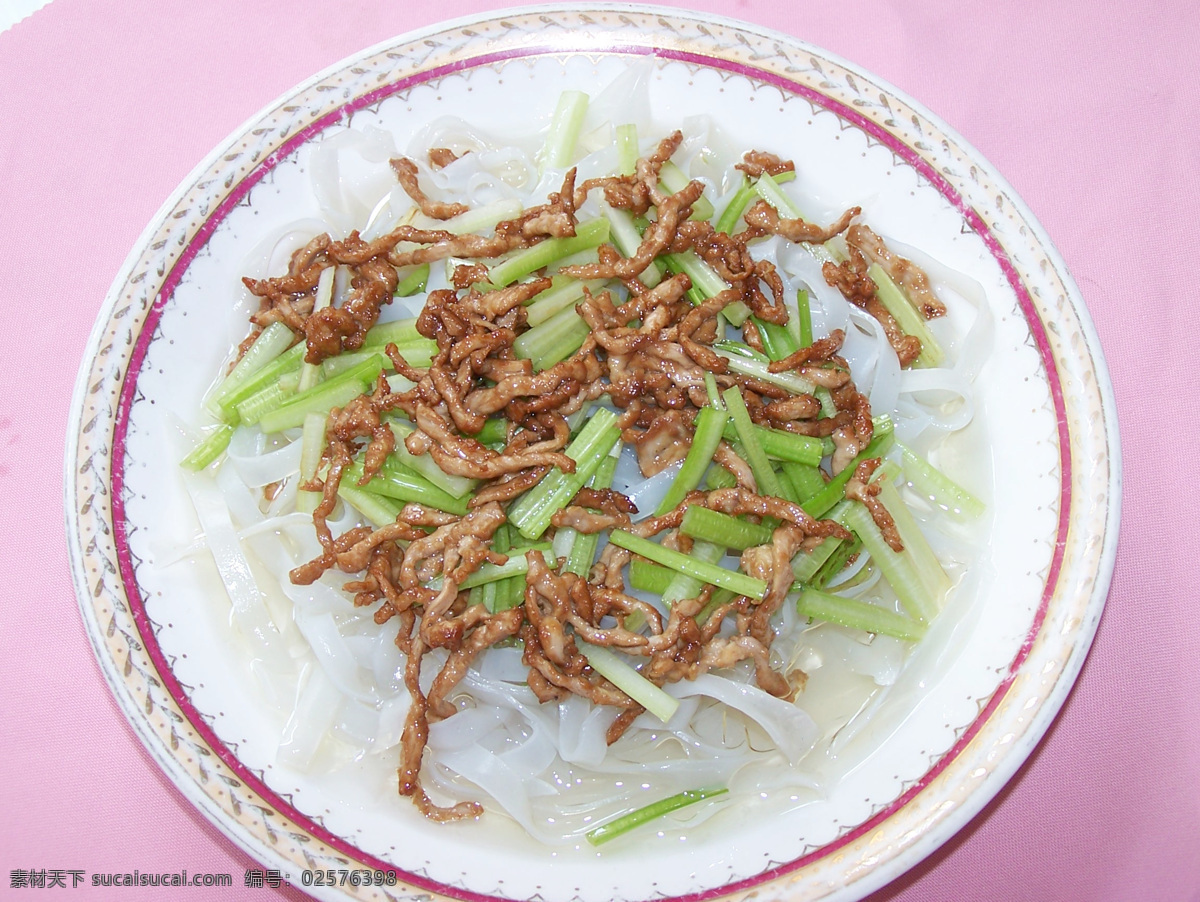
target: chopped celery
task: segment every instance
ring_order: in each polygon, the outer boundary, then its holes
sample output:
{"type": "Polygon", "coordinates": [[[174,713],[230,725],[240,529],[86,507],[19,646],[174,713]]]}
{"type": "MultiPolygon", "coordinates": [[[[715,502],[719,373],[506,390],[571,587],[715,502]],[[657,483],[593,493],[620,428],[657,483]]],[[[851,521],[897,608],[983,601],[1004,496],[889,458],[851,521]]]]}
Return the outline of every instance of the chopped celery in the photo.
{"type": "Polygon", "coordinates": [[[416,429],[411,423],[399,420],[391,420],[388,424],[395,438],[395,445],[392,455],[399,463],[422,476],[427,480],[456,498],[465,498],[478,484],[478,480],[445,473],[429,454],[414,455],[409,452],[403,441],[416,429]]]}
{"type": "Polygon", "coordinates": [[[877,263],[872,263],[868,268],[867,274],[877,286],[877,298],[895,319],[902,332],[920,339],[922,350],[914,362],[915,367],[938,367],[945,361],[945,353],[929,328],[927,322],[905,293],[877,263]]]}
{"type": "Polygon", "coordinates": [[[703,507],[695,505],[688,508],[683,518],[680,528],[683,533],[699,541],[718,544],[723,547],[743,551],[750,547],[770,543],[774,532],[771,528],[703,507]]]}
{"type": "Polygon", "coordinates": [[[393,295],[395,297],[409,297],[425,291],[430,271],[430,264],[426,262],[415,266],[399,281],[393,295]]]}
{"type": "Polygon", "coordinates": [[[799,616],[833,623],[853,629],[891,636],[908,641],[918,641],[926,631],[925,625],[874,604],[842,597],[807,587],[800,595],[797,604],[799,616]]]}
{"type": "MultiPolygon", "coordinates": [[[[260,333],[235,366],[206,401],[206,406],[212,414],[221,415],[225,400],[251,377],[273,362],[289,348],[295,339],[295,335],[287,326],[280,322],[275,322],[270,324],[260,333]]],[[[233,406],[237,401],[233,401],[229,406],[233,406]]]]}
{"type": "MultiPolygon", "coordinates": [[[[331,306],[337,267],[328,267],[321,272],[318,282],[312,312],[315,313],[331,306]]],[[[295,389],[299,391],[308,390],[317,384],[322,378],[322,372],[320,364],[305,362],[301,364],[299,376],[295,389]]]]}
{"type": "Polygon", "coordinates": [[[572,308],[585,297],[585,290],[594,293],[603,288],[605,282],[601,280],[581,281],[560,275],[554,275],[552,279],[552,286],[537,295],[526,304],[526,322],[532,327],[544,322],[568,307],[572,308]]]}
{"type": "Polygon", "coordinates": [[[893,430],[890,418],[882,416],[875,419],[875,434],[866,447],[841,471],[828,482],[820,492],[803,502],[801,506],[812,517],[821,518],[844,497],[845,484],[849,481],[858,465],[864,461],[880,456],[887,451],[894,439],[893,430]]]}
{"type": "Polygon", "coordinates": [[[227,448],[234,431],[233,427],[226,424],[220,424],[203,438],[181,462],[182,467],[195,471],[203,470],[219,457],[227,448]]]}
{"type": "MultiPolygon", "coordinates": [[[[789,461],[814,467],[819,464],[823,456],[823,445],[820,439],[766,427],[755,424],[751,432],[768,456],[783,461],[789,461]]],[[[726,439],[732,441],[738,439],[738,434],[731,424],[726,424],[723,434],[726,439]]]]}
{"type": "Polygon", "coordinates": [[[576,471],[569,475],[556,467],[536,485],[515,501],[509,508],[508,521],[526,538],[536,540],[546,531],[553,515],[570,501],[593,475],[620,437],[620,433],[616,426],[617,415],[606,408],[598,408],[579,434],[565,450],[566,455],[576,462],[576,471]]]}
{"type": "Polygon", "coordinates": [[[739,595],[760,599],[766,595],[767,588],[766,582],[741,572],[728,570],[716,564],[696,560],[680,552],[669,549],[649,540],[615,528],[610,535],[610,542],[657,563],[710,584],[729,589],[739,595]]]}
{"type": "Polygon", "coordinates": [[[715,225],[715,229],[726,234],[733,234],[739,220],[757,193],[754,185],[744,181],[741,187],[736,190],[733,196],[722,212],[715,225]]]}
{"type": "Polygon", "coordinates": [[[507,442],[508,431],[507,419],[501,417],[491,417],[485,423],[483,428],[476,436],[476,440],[483,444],[488,445],[507,442]]]}
{"type": "Polygon", "coordinates": [[[697,415],[693,439],[682,467],[655,512],[655,516],[661,516],[674,509],[689,492],[697,488],[712,460],[722,436],[728,416],[727,412],[707,405],[697,415]]]}
{"type": "Polygon", "coordinates": [[[618,163],[618,175],[631,176],[635,174],[639,151],[637,128],[635,124],[621,124],[615,128],[615,135],[618,163]]]}
{"type": "Polygon", "coordinates": [[[656,595],[662,595],[667,589],[677,574],[670,569],[637,556],[631,561],[629,574],[630,584],[634,589],[649,592],[656,595]]]}
{"type": "Polygon", "coordinates": [[[265,388],[278,382],[282,375],[293,371],[298,372],[306,352],[306,343],[299,342],[250,375],[214,402],[222,419],[234,425],[237,423],[237,405],[265,388]]]}
{"type": "Polygon", "coordinates": [[[913,489],[939,508],[960,518],[977,518],[986,510],[983,502],[952,480],[923,458],[907,447],[897,443],[902,456],[904,476],[913,489]]]}
{"type": "Polygon", "coordinates": [[[784,359],[802,347],[786,326],[764,321],[756,317],[751,317],[753,322],[758,331],[767,355],[772,362],[784,359]]]}
{"type": "MultiPolygon", "coordinates": [[[[848,505],[842,518],[843,523],[861,539],[864,547],[905,608],[915,620],[925,623],[930,622],[938,612],[941,597],[949,584],[948,578],[935,559],[933,568],[928,568],[913,547],[906,544],[903,552],[896,552],[888,545],[868,510],[859,503],[855,502],[848,505]]],[[[889,507],[894,519],[898,512],[889,507]]]]}
{"type": "Polygon", "coordinates": [[[827,537],[821,543],[811,550],[797,555],[792,561],[794,578],[798,584],[805,584],[812,581],[820,570],[835,554],[845,543],[835,537],[827,537]]]}
{"type": "Polygon", "coordinates": [[[309,412],[327,413],[335,407],[342,407],[369,389],[372,382],[380,375],[388,361],[383,354],[374,354],[349,369],[307,391],[298,393],[281,405],[264,414],[258,424],[265,434],[302,426],[305,417],[309,412]]]}
{"type": "MultiPolygon", "coordinates": [[[[611,207],[606,201],[600,199],[599,206],[610,226],[610,238],[621,254],[628,258],[634,256],[641,244],[642,236],[634,218],[628,211],[611,207]]],[[[661,280],[665,270],[665,265],[656,259],[640,274],[639,279],[647,287],[655,287],[661,280]]]]}
{"type": "Polygon", "coordinates": [[[587,94],[573,90],[566,90],[560,94],[556,108],[551,120],[549,132],[539,158],[539,171],[544,173],[548,169],[568,167],[573,159],[576,142],[587,110],[589,99],[587,94]]]}
{"type": "Polygon", "coordinates": [[[822,490],[825,486],[825,480],[821,470],[817,465],[810,465],[783,459],[781,466],[784,476],[790,480],[793,486],[796,496],[802,504],[822,490]]]}
{"type": "MultiPolygon", "coordinates": [[[[594,563],[600,537],[598,533],[576,535],[563,568],[567,571],[586,578],[594,563]]],[[[597,489],[607,489],[611,487],[622,445],[618,440],[587,483],[589,487],[597,489]]]]}
{"type": "MultiPolygon", "coordinates": [[[[507,604],[508,595],[507,588],[510,583],[514,581],[524,582],[523,577],[510,577],[506,579],[489,582],[480,587],[481,600],[485,607],[491,614],[501,610],[506,610],[515,605],[507,604]]],[[[491,549],[498,553],[508,555],[511,545],[509,524],[506,522],[499,525],[492,537],[491,549]]]]}
{"type": "Polygon", "coordinates": [[[288,386],[285,382],[286,376],[281,379],[242,401],[237,406],[238,419],[242,424],[257,424],[263,415],[279,407],[288,399],[296,394],[296,388],[288,386]]]}
{"type": "MultiPolygon", "coordinates": [[[[686,187],[691,180],[684,171],[668,159],[660,169],[659,178],[660,185],[670,194],[674,194],[686,187]]],[[[713,217],[715,211],[712,202],[702,194],[692,206],[692,213],[689,219],[707,221],[713,217]]]]}
{"type": "Polygon", "coordinates": [[[861,540],[856,538],[850,541],[838,541],[836,547],[828,558],[812,576],[810,581],[812,586],[823,589],[829,585],[835,576],[839,574],[856,554],[860,553],[862,546],[861,540]]]}
{"type": "Polygon", "coordinates": [[[706,487],[710,490],[714,490],[724,488],[731,488],[737,485],[737,479],[730,471],[719,465],[715,465],[710,467],[705,480],[706,487]]]}
{"type": "Polygon", "coordinates": [[[812,394],[815,387],[811,382],[794,373],[771,373],[768,368],[769,361],[759,360],[747,355],[732,347],[730,342],[722,341],[712,346],[715,352],[726,360],[728,368],[734,372],[752,377],[785,389],[794,394],[812,394]]]}
{"type": "Polygon", "coordinates": [[[746,454],[746,458],[754,475],[759,494],[764,495],[786,498],[781,481],[771,466],[766,453],[758,439],[756,428],[751,420],[739,387],[735,385],[724,392],[723,396],[725,404],[746,454]]]}
{"type": "Polygon", "coordinates": [[[365,491],[344,481],[338,487],[338,494],[344,501],[357,510],[376,527],[382,527],[394,523],[403,506],[390,498],[365,491]]]}
{"type": "MultiPolygon", "coordinates": [[[[301,484],[309,482],[316,476],[326,444],[325,435],[327,416],[314,412],[306,415],[302,427],[299,479],[301,484]]],[[[321,493],[300,489],[297,495],[296,507],[300,512],[313,513],[321,498],[321,493]]]]}
{"type": "Polygon", "coordinates": [[[664,723],[668,722],[679,706],[679,702],[643,676],[619,655],[606,648],[581,641],[577,636],[576,643],[579,650],[588,660],[590,667],[664,723]]]}
{"type": "Polygon", "coordinates": [[[797,311],[798,339],[801,347],[810,347],[813,343],[811,308],[808,292],[801,288],[797,293],[797,311]]]}
{"type": "Polygon", "coordinates": [[[389,343],[394,343],[400,346],[427,340],[419,332],[416,327],[416,318],[406,318],[376,324],[367,331],[363,345],[364,349],[381,349],[389,343]]]}
{"type": "Polygon", "coordinates": [[[568,357],[580,348],[590,331],[588,325],[578,314],[572,305],[519,336],[513,344],[514,353],[519,358],[531,360],[535,371],[541,371],[568,357]]]}
{"type": "Polygon", "coordinates": [[[713,373],[709,372],[704,372],[704,380],[706,392],[710,406],[719,410],[724,410],[724,406],[720,396],[719,388],[713,373]]]}
{"type": "Polygon", "coordinates": [[[493,266],[489,272],[490,285],[494,288],[505,287],[563,258],[587,249],[595,248],[609,239],[609,223],[607,219],[596,219],[577,225],[575,237],[549,238],[518,252],[493,266]]]}
{"type": "Polygon", "coordinates": [[[461,235],[469,233],[479,233],[492,229],[499,223],[506,220],[518,218],[524,210],[519,200],[512,198],[503,198],[498,200],[472,208],[442,223],[441,228],[455,235],[461,235]]]}
{"type": "MultiPolygon", "coordinates": [[[[671,581],[661,594],[663,603],[669,607],[682,599],[695,598],[700,594],[705,584],[702,580],[682,573],[675,573],[671,581]]],[[[695,541],[689,555],[696,560],[716,564],[724,557],[725,551],[724,545],[700,541],[695,541]]]]}
{"type": "MultiPolygon", "coordinates": [[[[719,274],[715,269],[692,250],[688,250],[678,254],[664,254],[660,258],[672,272],[687,274],[692,283],[692,288],[689,292],[689,298],[697,305],[727,290],[731,287],[719,274]]],[[[737,326],[741,325],[749,311],[742,302],[736,301],[725,308],[724,312],[728,319],[737,326]]]]}
{"type": "MultiPolygon", "coordinates": [[[[759,193],[756,184],[746,181],[743,176],[743,182],[722,212],[715,225],[716,229],[727,234],[733,234],[739,220],[752,201],[759,193]]],[[[775,185],[795,179],[795,171],[788,171],[772,177],[775,185]]]]}
{"type": "Polygon", "coordinates": [[[362,490],[394,499],[405,503],[414,502],[464,517],[468,511],[467,501],[450,495],[418,474],[389,458],[383,465],[377,475],[364,485],[357,485],[364,474],[362,462],[356,461],[343,472],[343,481],[349,480],[362,490]]]}
{"type": "MultiPolygon", "coordinates": [[[[553,569],[557,566],[557,560],[550,552],[551,547],[549,543],[541,543],[512,550],[505,564],[484,563],[457,585],[461,591],[500,582],[510,578],[523,577],[528,571],[528,560],[525,553],[534,550],[542,552],[547,566],[553,569]]],[[[440,576],[429,583],[429,588],[439,591],[444,583],[440,576]]]]}
{"type": "Polygon", "coordinates": [[[714,789],[688,790],[654,803],[622,816],[589,832],[586,836],[591,845],[600,845],[651,821],[655,820],[681,808],[727,793],[727,788],[714,789]]]}
{"type": "MultiPolygon", "coordinates": [[[[802,218],[802,212],[779,187],[779,181],[765,172],[755,183],[756,191],[765,201],[775,208],[782,218],[793,219],[802,218]]],[[[836,261],[828,249],[823,245],[806,242],[802,242],[801,246],[807,250],[821,263],[836,261]]]]}

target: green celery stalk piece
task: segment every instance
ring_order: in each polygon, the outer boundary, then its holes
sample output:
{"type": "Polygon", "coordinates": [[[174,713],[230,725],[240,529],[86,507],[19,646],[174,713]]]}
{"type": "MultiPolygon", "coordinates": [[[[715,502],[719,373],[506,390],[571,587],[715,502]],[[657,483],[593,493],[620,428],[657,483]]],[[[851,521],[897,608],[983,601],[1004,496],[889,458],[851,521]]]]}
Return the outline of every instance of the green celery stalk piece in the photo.
{"type": "MultiPolygon", "coordinates": [[[[564,570],[586,578],[594,564],[600,536],[597,532],[592,534],[580,534],[574,539],[564,570]]],[[[597,489],[607,489],[611,487],[622,446],[619,439],[599,466],[588,483],[589,487],[597,489]]]]}
{"type": "Polygon", "coordinates": [[[281,322],[275,322],[268,325],[256,338],[250,347],[207,400],[205,405],[212,414],[221,414],[222,402],[249,378],[274,361],[290,347],[295,339],[294,333],[281,322]]]}
{"type": "Polygon", "coordinates": [[[772,542],[773,530],[761,524],[752,523],[727,514],[695,505],[689,507],[685,513],[680,528],[683,533],[699,541],[718,544],[723,547],[743,551],[748,548],[772,542]]]}
{"type": "MultiPolygon", "coordinates": [[[[697,597],[704,588],[705,583],[697,578],[681,573],[675,573],[670,583],[661,594],[663,603],[669,607],[682,600],[697,597]]],[[[725,555],[725,545],[701,541],[695,541],[689,555],[694,559],[716,565],[725,555]]]]}
{"type": "Polygon", "coordinates": [[[559,260],[584,250],[595,248],[608,240],[610,227],[607,219],[601,218],[578,224],[575,237],[551,237],[520,251],[495,265],[489,272],[490,287],[494,289],[508,286],[522,278],[559,260]]]}
{"type": "Polygon", "coordinates": [[[515,355],[521,359],[528,359],[532,362],[534,370],[539,372],[565,359],[579,349],[590,332],[588,325],[571,305],[518,337],[513,345],[515,355]]]}
{"type": "Polygon", "coordinates": [[[539,172],[543,173],[548,169],[568,167],[572,161],[578,136],[585,117],[589,101],[588,94],[574,90],[565,90],[560,94],[555,111],[552,117],[549,132],[539,158],[539,172]]]}
{"type": "MultiPolygon", "coordinates": [[[[670,194],[674,194],[686,187],[691,181],[687,174],[674,163],[667,160],[660,169],[659,184],[670,194]]],[[[702,194],[698,200],[693,204],[690,219],[706,221],[711,220],[715,212],[712,202],[702,194]]]]}
{"type": "Polygon", "coordinates": [[[553,514],[566,505],[594,474],[620,437],[620,432],[616,427],[617,415],[606,408],[598,408],[581,431],[565,450],[566,455],[576,462],[576,471],[570,475],[555,467],[536,485],[513,502],[508,511],[508,520],[526,539],[537,540],[548,528],[553,514]]]}
{"type": "Polygon", "coordinates": [[[637,128],[635,124],[623,124],[616,127],[615,134],[618,162],[618,175],[631,176],[635,174],[637,161],[639,157],[639,148],[637,128]]]}
{"type": "Polygon", "coordinates": [[[264,414],[258,424],[265,434],[302,426],[306,415],[311,412],[327,413],[334,408],[344,406],[359,395],[364,393],[381,373],[388,362],[383,354],[375,354],[347,370],[303,392],[299,392],[282,405],[264,414]]]}
{"type": "MultiPolygon", "coordinates": [[[[814,467],[819,464],[824,455],[823,444],[820,439],[753,424],[753,436],[769,457],[814,467]]],[[[738,441],[739,435],[733,423],[726,423],[723,434],[727,441],[738,441]]]]}
{"type": "Polygon", "coordinates": [[[426,290],[431,265],[427,262],[415,266],[412,270],[405,274],[403,278],[399,281],[393,295],[400,298],[413,296],[426,290]]]}
{"type": "Polygon", "coordinates": [[[760,599],[765,597],[768,587],[766,582],[741,572],[728,570],[716,564],[700,561],[651,541],[619,529],[614,529],[609,536],[611,542],[651,561],[719,587],[727,588],[739,595],[760,599]]]}
{"type": "Polygon", "coordinates": [[[877,298],[894,318],[902,331],[919,339],[923,348],[912,365],[919,367],[938,367],[945,361],[945,353],[929,328],[927,322],[906,294],[877,263],[872,263],[868,268],[867,274],[877,286],[877,298]]]}
{"type": "Polygon", "coordinates": [[[422,342],[426,340],[419,332],[416,327],[416,318],[406,318],[377,324],[367,331],[363,346],[366,349],[376,348],[381,349],[389,343],[394,343],[398,346],[403,346],[415,342],[422,342]]]}
{"type": "MultiPolygon", "coordinates": [[[[935,571],[924,569],[917,555],[913,554],[908,544],[903,552],[896,552],[887,544],[868,510],[858,502],[852,502],[846,509],[842,521],[862,542],[867,552],[910,615],[921,623],[931,622],[939,610],[941,596],[948,587],[949,581],[939,564],[935,571]]],[[[894,518],[897,514],[889,508],[894,518]]]]}
{"type": "Polygon", "coordinates": [[[238,421],[237,406],[247,399],[278,382],[283,375],[293,371],[298,373],[306,351],[306,343],[299,342],[244,379],[237,385],[214,402],[219,411],[219,416],[225,421],[235,425],[238,421]]]}
{"type": "Polygon", "coordinates": [[[234,431],[233,427],[227,424],[220,424],[203,438],[181,462],[181,466],[194,471],[203,470],[223,454],[228,446],[234,431]]]}
{"type": "Polygon", "coordinates": [[[802,503],[802,508],[812,517],[821,518],[843,499],[845,486],[852,476],[855,469],[862,462],[882,455],[889,449],[894,439],[891,421],[881,417],[876,420],[875,434],[866,447],[840,472],[831,478],[821,491],[802,503]]]}
{"type": "Polygon", "coordinates": [[[725,391],[723,397],[725,404],[746,454],[747,459],[755,478],[759,494],[786,498],[780,479],[771,466],[766,453],[759,441],[755,427],[751,420],[739,387],[735,385],[725,391]]]}
{"type": "Polygon", "coordinates": [[[655,516],[662,516],[679,505],[687,494],[698,487],[711,462],[723,435],[728,413],[707,405],[697,413],[694,437],[682,467],[655,512],[655,516]]]}
{"type": "Polygon", "coordinates": [[[926,631],[925,625],[874,604],[842,597],[809,587],[802,591],[797,602],[798,613],[803,617],[837,624],[848,628],[862,630],[866,632],[891,636],[907,641],[916,641],[923,637],[926,631]]]}
{"type": "Polygon", "coordinates": [[[939,508],[959,518],[970,519],[980,517],[986,508],[982,501],[939,470],[922,457],[907,447],[897,443],[902,456],[904,476],[914,490],[939,508]]]}
{"type": "Polygon", "coordinates": [[[672,570],[639,557],[633,559],[630,564],[630,585],[635,589],[652,593],[661,597],[677,574],[672,570]]]}
{"type": "Polygon", "coordinates": [[[338,487],[338,495],[348,504],[357,510],[376,527],[383,527],[395,522],[403,506],[389,498],[366,491],[344,482],[338,487]]]}
{"type": "Polygon", "coordinates": [[[812,345],[813,341],[811,306],[807,290],[801,289],[797,291],[798,323],[798,339],[801,347],[808,347],[812,345]]]}
{"type": "Polygon", "coordinates": [[[644,677],[621,656],[606,648],[587,643],[576,637],[576,644],[594,670],[664,723],[668,722],[679,706],[678,700],[644,677]]]}
{"type": "Polygon", "coordinates": [[[800,344],[786,326],[764,321],[756,317],[751,318],[759,332],[765,351],[772,362],[782,360],[801,348],[800,344]]]}
{"type": "Polygon", "coordinates": [[[593,845],[600,845],[643,825],[682,808],[727,793],[727,788],[714,789],[688,790],[659,801],[622,816],[589,832],[585,837],[593,845]]]}
{"type": "Polygon", "coordinates": [[[393,458],[388,458],[377,475],[363,485],[358,484],[364,474],[362,462],[356,461],[348,467],[343,475],[343,482],[349,480],[362,490],[394,499],[403,503],[414,502],[464,517],[468,511],[466,500],[452,496],[407,467],[402,466],[393,458]]]}
{"type": "MultiPolygon", "coordinates": [[[[755,187],[759,195],[776,209],[781,217],[790,219],[803,218],[800,210],[779,187],[780,179],[765,173],[755,182],[755,187]]],[[[804,242],[802,246],[807,250],[821,263],[836,261],[833,255],[826,246],[804,242]]]]}

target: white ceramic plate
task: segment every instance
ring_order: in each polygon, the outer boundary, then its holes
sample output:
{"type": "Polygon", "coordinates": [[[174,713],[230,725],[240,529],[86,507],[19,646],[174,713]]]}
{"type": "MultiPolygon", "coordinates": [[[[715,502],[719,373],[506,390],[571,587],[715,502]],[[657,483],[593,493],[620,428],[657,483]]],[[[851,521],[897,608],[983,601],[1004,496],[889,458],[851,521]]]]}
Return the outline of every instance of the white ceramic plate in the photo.
{"type": "Polygon", "coordinates": [[[388,869],[398,874],[395,886],[312,888],[323,897],[404,898],[426,894],[464,899],[859,898],[909,868],[953,834],[994,795],[1031,751],[1062,703],[1086,654],[1108,590],[1118,523],[1119,459],[1113,402],[1098,344],[1079,295],[1044,233],[1004,181],[940,120],[869,74],[785,35],[677,11],[590,6],[523,10],[462,21],[396,39],[323,72],[278,101],[222,145],[180,186],[146,230],[106,300],[79,377],[67,463],[67,516],[78,598],[101,665],[134,728],[181,791],[237,843],[298,885],[305,869],[388,869]],[[665,125],[704,111],[726,124],[741,146],[768,148],[797,159],[806,187],[832,209],[862,202],[872,223],[982,283],[996,322],[996,345],[977,385],[985,473],[990,470],[991,538],[971,578],[970,605],[956,613],[954,652],[917,660],[908,678],[925,684],[923,699],[883,718],[877,746],[821,803],[771,817],[736,817],[727,829],[643,855],[639,842],[556,853],[478,823],[435,829],[358,766],[299,778],[273,765],[280,715],[248,686],[211,573],[198,557],[172,563],[196,531],[174,462],[172,410],[192,411],[225,353],[244,336],[245,320],[234,308],[245,249],[282,223],[306,215],[305,171],[312,143],[349,121],[385,125],[402,149],[421,126],[449,110],[499,132],[510,117],[550,110],[564,86],[593,91],[637,60],[651,64],[654,117],[665,125]]]}

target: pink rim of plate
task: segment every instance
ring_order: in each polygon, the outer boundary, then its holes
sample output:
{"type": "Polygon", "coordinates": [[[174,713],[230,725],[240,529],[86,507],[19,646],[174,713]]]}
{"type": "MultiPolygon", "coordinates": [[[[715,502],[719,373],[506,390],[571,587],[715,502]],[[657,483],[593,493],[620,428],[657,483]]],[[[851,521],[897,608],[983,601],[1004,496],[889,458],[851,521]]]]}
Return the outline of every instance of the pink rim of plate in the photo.
{"type": "MultiPolygon", "coordinates": [[[[170,668],[151,623],[136,579],[128,539],[124,497],[124,470],[130,410],[137,393],[137,378],[162,313],[190,265],[226,216],[272,169],[312,138],[351,115],[410,87],[456,73],[516,59],[571,53],[573,48],[558,46],[531,47],[474,56],[410,76],[371,91],[326,114],[291,136],[282,146],[259,163],[207,218],[168,274],[133,348],[116,415],[112,464],[114,534],[120,571],[138,632],[166,688],[184,716],[217,756],[263,799],[322,842],[373,869],[391,872],[412,886],[464,900],[493,900],[501,898],[463,890],[405,872],[360,850],[318,824],[268,787],[260,776],[249,770],[207,724],[170,668]]],[[[673,898],[679,902],[698,902],[757,886],[797,870],[844,847],[901,810],[957,758],[1003,701],[1040,631],[1062,567],[1071,500],[1071,466],[1070,439],[1062,387],[1045,329],[1014,265],[985,222],[954,187],[912,149],[865,116],[811,88],[775,74],[724,59],[684,51],[617,44],[606,48],[587,47],[589,53],[644,55],[727,71],[799,96],[838,115],[890,149],[927,179],[954,207],[986,245],[1016,295],[1043,364],[1057,415],[1061,473],[1061,495],[1056,540],[1044,590],[1028,633],[996,691],[958,740],[925,774],[886,807],[835,840],[792,861],[750,877],[709,890],[673,898]]]]}

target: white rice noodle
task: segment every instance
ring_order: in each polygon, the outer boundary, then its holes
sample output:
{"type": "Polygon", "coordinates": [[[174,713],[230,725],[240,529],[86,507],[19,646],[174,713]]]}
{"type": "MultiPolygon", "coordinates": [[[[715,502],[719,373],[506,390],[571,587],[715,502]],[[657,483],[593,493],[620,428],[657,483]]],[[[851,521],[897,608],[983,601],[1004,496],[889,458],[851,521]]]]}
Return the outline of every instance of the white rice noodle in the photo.
{"type": "Polygon", "coordinates": [[[283,638],[273,621],[240,543],[224,496],[211,482],[198,474],[184,472],[183,479],[199,520],[207,545],[232,605],[233,619],[251,648],[252,668],[269,689],[276,680],[287,681],[295,671],[283,638]]]}
{"type": "Polygon", "coordinates": [[[837,328],[848,332],[851,306],[838,291],[827,283],[821,270],[821,265],[811,253],[801,245],[788,243],[774,236],[769,242],[774,244],[776,250],[774,256],[780,270],[788,277],[801,283],[808,290],[812,317],[813,335],[817,337],[828,335],[837,328]]]}
{"type": "Polygon", "coordinates": [[[637,460],[636,449],[630,444],[626,444],[623,448],[614,474],[612,487],[630,498],[639,510],[632,518],[636,522],[652,515],[665,496],[682,466],[682,461],[676,462],[650,478],[642,476],[637,460]]]}
{"type": "Polygon", "coordinates": [[[368,222],[379,201],[396,186],[396,178],[389,162],[397,153],[394,139],[390,132],[369,126],[361,129],[349,128],[331,135],[317,145],[313,151],[310,166],[313,190],[323,216],[338,235],[344,235],[368,222]]]}
{"type": "Polygon", "coordinates": [[[956,359],[954,367],[968,383],[973,383],[980,369],[990,355],[994,342],[994,317],[984,288],[977,280],[947,266],[918,249],[888,237],[886,242],[893,251],[910,260],[926,272],[935,293],[947,305],[951,318],[960,319],[955,308],[964,306],[955,302],[960,298],[967,303],[974,313],[970,326],[965,330],[957,329],[958,339],[951,338],[950,344],[956,359]]]}
{"type": "Polygon", "coordinates": [[[279,482],[299,473],[301,442],[292,442],[269,451],[265,450],[265,442],[260,431],[241,429],[235,432],[227,451],[227,458],[245,485],[256,489],[279,482]]]}
{"type": "Polygon", "coordinates": [[[382,700],[379,688],[363,680],[358,661],[339,630],[333,615],[329,613],[308,613],[297,611],[295,617],[296,624],[309,644],[321,669],[343,695],[358,701],[375,704],[382,700]]]}
{"type": "Polygon", "coordinates": [[[849,326],[842,354],[850,365],[857,388],[868,396],[872,411],[890,411],[894,409],[900,392],[901,372],[898,359],[887,338],[882,326],[874,317],[859,309],[849,306],[849,326]]]}
{"type": "Polygon", "coordinates": [[[973,393],[967,380],[954,370],[944,368],[907,369],[900,374],[900,394],[896,407],[901,420],[897,422],[897,429],[902,438],[919,434],[926,429],[934,429],[942,433],[950,433],[961,429],[970,423],[974,415],[973,393]]]}
{"type": "Polygon", "coordinates": [[[277,750],[276,763],[303,772],[308,771],[325,736],[332,728],[337,717],[342,699],[342,694],[324,674],[321,668],[310,662],[306,665],[300,681],[296,701],[291,714],[284,728],[281,741],[277,750]]]}
{"type": "Polygon", "coordinates": [[[693,680],[681,681],[664,687],[673,697],[681,699],[699,695],[715,699],[740,712],[761,726],[791,763],[796,763],[816,742],[819,732],[811,717],[795,704],[774,697],[753,685],[739,683],[712,673],[705,673],[693,680]]]}

